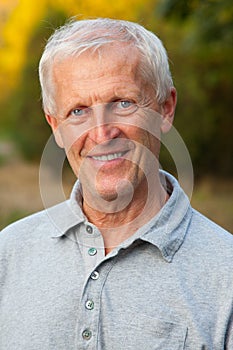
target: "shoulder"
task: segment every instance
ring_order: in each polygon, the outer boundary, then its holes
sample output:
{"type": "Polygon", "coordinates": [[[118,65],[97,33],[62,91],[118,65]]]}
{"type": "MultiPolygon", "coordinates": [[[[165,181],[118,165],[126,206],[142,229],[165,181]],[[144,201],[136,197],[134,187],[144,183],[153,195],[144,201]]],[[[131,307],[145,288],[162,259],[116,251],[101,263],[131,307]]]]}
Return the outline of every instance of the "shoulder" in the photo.
{"type": "Polygon", "coordinates": [[[233,256],[233,235],[197,211],[192,208],[192,213],[186,233],[185,238],[179,251],[176,258],[181,270],[187,273],[186,278],[191,280],[194,285],[198,286],[200,293],[207,293],[209,298],[213,298],[213,300],[226,301],[232,302],[233,274],[232,266],[233,256]]]}
{"type": "Polygon", "coordinates": [[[194,246],[206,255],[206,257],[211,256],[213,260],[226,262],[227,261],[232,263],[233,255],[233,235],[194,209],[192,209],[192,217],[189,228],[187,238],[188,239],[189,235],[194,246]]]}
{"type": "Polygon", "coordinates": [[[192,228],[199,232],[204,234],[211,235],[211,238],[214,239],[233,242],[233,235],[222,227],[217,224],[196,210],[192,208],[192,220],[191,222],[192,228]]]}

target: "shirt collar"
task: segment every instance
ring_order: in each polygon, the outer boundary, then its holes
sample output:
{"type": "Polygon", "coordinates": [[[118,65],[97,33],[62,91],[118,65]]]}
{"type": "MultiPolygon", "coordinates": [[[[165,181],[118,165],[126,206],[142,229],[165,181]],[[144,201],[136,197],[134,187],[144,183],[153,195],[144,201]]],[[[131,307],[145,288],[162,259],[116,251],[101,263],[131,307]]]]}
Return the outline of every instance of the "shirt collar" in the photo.
{"type": "Polygon", "coordinates": [[[72,190],[71,194],[70,199],[57,205],[52,207],[47,210],[47,214],[50,220],[52,221],[56,228],[55,232],[53,232],[52,236],[53,238],[60,237],[64,235],[72,228],[82,223],[86,220],[81,208],[82,208],[82,195],[81,186],[79,182],[80,181],[76,181],[72,190]]]}
{"type": "Polygon", "coordinates": [[[171,262],[175,254],[179,249],[185,238],[187,230],[192,214],[192,209],[188,198],[180,186],[177,180],[171,175],[164,171],[160,171],[161,179],[165,178],[169,188],[172,188],[172,192],[170,198],[162,208],[157,215],[156,215],[146,224],[142,227],[133,235],[125,241],[120,244],[111,254],[115,256],[120,249],[125,249],[131,245],[134,241],[141,240],[151,243],[159,249],[163,257],[167,262],[171,262]]]}
{"type": "MultiPolygon", "coordinates": [[[[173,176],[163,171],[159,171],[162,178],[165,176],[167,182],[172,189],[170,198],[156,216],[150,220],[147,224],[142,227],[133,235],[128,239],[118,246],[117,251],[126,248],[136,240],[139,239],[146,241],[156,246],[160,251],[163,257],[169,262],[171,262],[173,257],[181,245],[185,237],[186,233],[191,217],[191,212],[192,212],[189,200],[177,181],[173,176]]],[[[78,180],[75,184],[71,193],[70,199],[47,210],[47,213],[52,220],[56,227],[56,231],[52,233],[52,237],[60,237],[66,234],[71,228],[87,221],[82,211],[82,192],[80,184],[78,180]]]]}
{"type": "Polygon", "coordinates": [[[173,189],[171,195],[169,199],[164,206],[157,215],[153,218],[149,224],[149,226],[144,235],[141,236],[141,239],[149,242],[156,246],[161,252],[162,256],[169,262],[171,262],[175,254],[178,250],[183,242],[185,238],[188,227],[191,219],[192,213],[192,209],[188,198],[184,192],[175,178],[171,175],[165,172],[161,172],[166,176],[167,181],[169,181],[173,189]]]}

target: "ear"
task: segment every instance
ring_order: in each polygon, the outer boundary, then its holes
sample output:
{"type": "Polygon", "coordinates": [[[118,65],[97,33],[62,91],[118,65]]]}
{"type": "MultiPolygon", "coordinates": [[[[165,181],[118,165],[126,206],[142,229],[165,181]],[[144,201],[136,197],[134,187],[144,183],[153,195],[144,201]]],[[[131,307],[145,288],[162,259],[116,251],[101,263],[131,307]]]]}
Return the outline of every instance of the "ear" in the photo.
{"type": "Polygon", "coordinates": [[[161,129],[162,133],[166,133],[170,130],[173,123],[176,105],[177,99],[177,95],[176,90],[173,86],[171,89],[170,95],[162,105],[161,107],[162,120],[161,129]]]}
{"type": "Polygon", "coordinates": [[[58,144],[59,147],[64,148],[63,140],[60,131],[59,122],[56,117],[51,116],[47,114],[45,114],[46,119],[52,130],[57,144],[58,144]]]}

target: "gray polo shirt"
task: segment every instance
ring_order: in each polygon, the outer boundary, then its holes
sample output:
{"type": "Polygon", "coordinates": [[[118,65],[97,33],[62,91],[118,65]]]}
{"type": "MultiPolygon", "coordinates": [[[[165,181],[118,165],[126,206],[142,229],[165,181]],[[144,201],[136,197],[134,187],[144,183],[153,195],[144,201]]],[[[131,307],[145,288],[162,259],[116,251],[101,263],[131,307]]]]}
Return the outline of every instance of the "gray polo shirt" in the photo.
{"type": "Polygon", "coordinates": [[[105,257],[102,237],[98,229],[85,218],[79,206],[79,185],[76,184],[69,200],[52,208],[33,215],[11,225],[0,233],[0,350],[7,350],[179,350],[183,349],[202,350],[206,349],[211,350],[233,349],[233,318],[232,314],[233,296],[233,236],[225,231],[191,208],[189,201],[177,182],[171,175],[166,175],[173,188],[171,197],[159,213],[149,222],[105,257]]]}

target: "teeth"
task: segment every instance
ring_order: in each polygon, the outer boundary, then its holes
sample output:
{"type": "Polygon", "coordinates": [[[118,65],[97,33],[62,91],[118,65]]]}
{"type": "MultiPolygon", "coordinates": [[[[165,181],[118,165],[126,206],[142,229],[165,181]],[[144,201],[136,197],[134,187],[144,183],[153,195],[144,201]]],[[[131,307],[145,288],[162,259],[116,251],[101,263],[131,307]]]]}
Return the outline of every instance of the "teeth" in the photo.
{"type": "Polygon", "coordinates": [[[96,156],[92,156],[93,159],[100,161],[109,161],[115,159],[116,159],[123,156],[124,154],[124,152],[118,152],[120,153],[115,153],[106,155],[96,156]]]}

